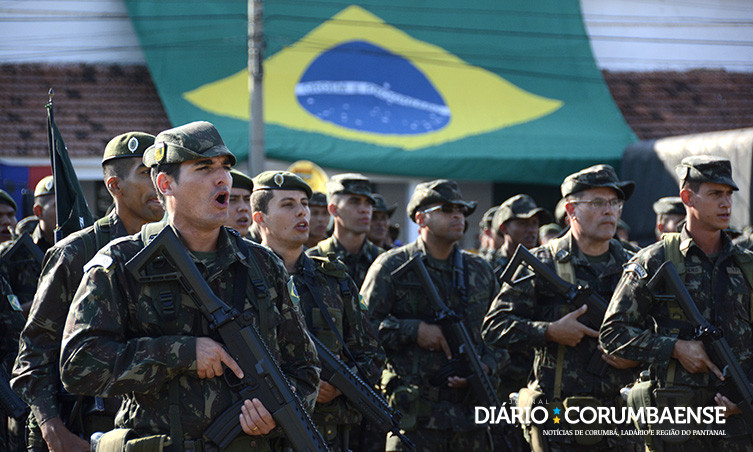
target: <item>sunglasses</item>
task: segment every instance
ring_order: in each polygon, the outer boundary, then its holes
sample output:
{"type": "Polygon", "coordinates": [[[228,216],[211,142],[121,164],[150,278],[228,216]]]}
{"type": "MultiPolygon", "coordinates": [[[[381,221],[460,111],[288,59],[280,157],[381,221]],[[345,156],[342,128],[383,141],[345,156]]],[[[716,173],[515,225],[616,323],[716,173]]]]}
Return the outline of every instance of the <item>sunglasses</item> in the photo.
{"type": "Polygon", "coordinates": [[[440,210],[444,213],[451,214],[459,212],[465,216],[469,216],[469,207],[459,204],[445,203],[423,210],[423,213],[428,213],[440,210]]]}

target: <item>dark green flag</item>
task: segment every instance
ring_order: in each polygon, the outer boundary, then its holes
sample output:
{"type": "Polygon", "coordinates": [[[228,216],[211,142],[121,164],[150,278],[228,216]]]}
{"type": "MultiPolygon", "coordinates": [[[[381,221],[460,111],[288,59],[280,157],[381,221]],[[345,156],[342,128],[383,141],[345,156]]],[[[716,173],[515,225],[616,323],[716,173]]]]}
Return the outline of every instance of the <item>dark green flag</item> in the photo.
{"type": "Polygon", "coordinates": [[[63,140],[54,120],[52,93],[51,89],[49,102],[46,106],[48,121],[48,137],[55,191],[56,203],[57,226],[55,230],[55,241],[58,242],[70,234],[93,224],[94,220],[90,211],[63,140]]]}

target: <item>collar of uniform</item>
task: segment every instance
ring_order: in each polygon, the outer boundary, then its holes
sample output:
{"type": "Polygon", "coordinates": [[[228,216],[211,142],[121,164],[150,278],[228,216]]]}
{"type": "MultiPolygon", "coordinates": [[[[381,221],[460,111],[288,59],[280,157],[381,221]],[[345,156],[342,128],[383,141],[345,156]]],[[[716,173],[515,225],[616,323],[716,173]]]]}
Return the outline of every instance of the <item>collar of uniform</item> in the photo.
{"type": "Polygon", "coordinates": [[[440,270],[451,269],[453,264],[453,257],[455,252],[457,252],[457,244],[453,245],[453,250],[448,258],[443,260],[437,259],[431,256],[428,252],[425,244],[420,237],[416,241],[416,248],[424,254],[425,258],[425,265],[435,268],[440,270]]]}
{"type": "Polygon", "coordinates": [[[314,267],[313,260],[303,252],[302,252],[297,261],[295,265],[295,273],[307,277],[313,277],[315,269],[314,267]]]}
{"type": "Polygon", "coordinates": [[[110,233],[110,237],[114,239],[115,238],[122,237],[128,235],[128,234],[122,221],[113,209],[108,216],[109,221],[110,233]]]}
{"type": "MultiPolygon", "coordinates": [[[[683,256],[687,256],[688,251],[693,247],[697,248],[701,253],[706,254],[696,244],[685,227],[683,227],[680,233],[680,250],[683,256]]],[[[721,231],[721,235],[722,245],[720,249],[719,256],[727,254],[732,254],[734,251],[734,245],[728,235],[723,231],[721,231]]]]}
{"type": "MultiPolygon", "coordinates": [[[[564,236],[556,240],[554,249],[555,253],[553,260],[560,260],[557,256],[565,252],[570,258],[573,265],[580,265],[589,266],[590,262],[577,245],[577,243],[573,238],[571,229],[564,236]]],[[[627,262],[628,259],[626,254],[621,260],[619,255],[626,252],[616,239],[610,239],[608,253],[609,251],[610,259],[605,269],[615,265],[621,269],[620,261],[627,262]]]]}
{"type": "MultiPolygon", "coordinates": [[[[238,247],[236,240],[244,240],[235,233],[231,233],[226,226],[221,226],[217,246],[217,254],[216,265],[220,268],[226,268],[236,261],[240,261],[244,265],[248,266],[247,261],[248,256],[238,247]]],[[[250,252],[247,246],[245,250],[250,252]]]]}
{"type": "Polygon", "coordinates": [[[347,250],[334,236],[329,237],[332,240],[335,253],[339,256],[351,256],[357,259],[361,259],[362,257],[366,255],[366,251],[370,242],[366,238],[359,251],[355,254],[350,254],[347,250]]]}

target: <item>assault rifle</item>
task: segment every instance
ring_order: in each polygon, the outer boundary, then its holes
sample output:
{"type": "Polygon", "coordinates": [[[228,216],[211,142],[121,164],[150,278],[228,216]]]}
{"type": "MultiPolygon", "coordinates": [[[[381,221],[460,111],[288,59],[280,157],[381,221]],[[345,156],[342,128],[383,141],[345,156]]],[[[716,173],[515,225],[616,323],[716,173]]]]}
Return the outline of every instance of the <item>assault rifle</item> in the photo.
{"type": "Polygon", "coordinates": [[[452,366],[454,375],[466,377],[479,405],[486,406],[502,406],[489,379],[476,352],[472,338],[460,315],[446,305],[439,295],[436,288],[427,271],[422,259],[425,254],[418,252],[390,274],[395,278],[400,279],[410,270],[414,271],[425,294],[436,310],[435,322],[442,327],[443,332],[447,332],[453,356],[452,366]]]}
{"type": "Polygon", "coordinates": [[[9,383],[10,377],[4,368],[0,367],[0,412],[1,412],[9,417],[19,419],[27,413],[27,405],[11,388],[9,383]]]}
{"type": "Polygon", "coordinates": [[[230,370],[224,373],[227,384],[240,395],[241,399],[216,418],[203,434],[221,449],[225,449],[240,433],[242,429],[239,420],[243,400],[258,398],[280,426],[295,450],[310,452],[328,450],[326,444],[297,396],[254,325],[237,311],[215,295],[193,262],[171,227],[165,227],[160,234],[126,264],[127,270],[142,284],[154,282],[178,281],[183,289],[210,323],[210,328],[217,331],[229,353],[238,364],[244,373],[243,379],[238,379],[230,370]],[[159,274],[151,275],[144,271],[150,262],[166,270],[159,274]]]}
{"type": "Polygon", "coordinates": [[[398,411],[392,409],[381,395],[377,394],[372,388],[353,372],[315,336],[310,335],[316,347],[319,358],[322,365],[321,378],[327,381],[341,391],[354,407],[366,418],[382,430],[391,432],[400,439],[411,450],[415,449],[415,445],[404,435],[400,431],[400,420],[402,416],[398,411]]]}
{"type": "Polygon", "coordinates": [[[672,263],[668,261],[662,264],[657,272],[647,284],[647,288],[651,291],[658,300],[675,300],[695,329],[695,335],[693,339],[702,341],[705,347],[710,350],[717,360],[721,362],[725,383],[731,382],[727,389],[728,397],[736,403],[742,412],[742,416],[749,428],[753,428],[753,388],[750,381],[737,360],[724,336],[723,331],[710,324],[708,320],[703,317],[672,263]],[[658,290],[663,285],[666,291],[666,295],[657,294],[658,290]]]}
{"type": "MultiPolygon", "coordinates": [[[[599,331],[608,306],[606,301],[589,287],[585,287],[569,283],[558,276],[556,272],[540,261],[523,246],[519,244],[503,273],[500,279],[511,286],[513,286],[530,279],[537,275],[548,283],[560,297],[573,306],[579,307],[586,303],[587,311],[577,319],[590,328],[599,331]],[[521,264],[525,264],[533,272],[527,275],[514,280],[514,276],[521,264]]],[[[603,353],[597,349],[591,357],[586,370],[595,375],[603,376],[608,366],[602,358],[603,353]]]]}
{"type": "Polygon", "coordinates": [[[10,266],[16,266],[33,264],[41,268],[44,258],[44,254],[38,246],[33,241],[30,235],[26,231],[13,241],[13,244],[0,255],[0,260],[10,266]],[[22,252],[25,249],[28,255],[27,257],[19,258],[16,255],[22,252]]]}

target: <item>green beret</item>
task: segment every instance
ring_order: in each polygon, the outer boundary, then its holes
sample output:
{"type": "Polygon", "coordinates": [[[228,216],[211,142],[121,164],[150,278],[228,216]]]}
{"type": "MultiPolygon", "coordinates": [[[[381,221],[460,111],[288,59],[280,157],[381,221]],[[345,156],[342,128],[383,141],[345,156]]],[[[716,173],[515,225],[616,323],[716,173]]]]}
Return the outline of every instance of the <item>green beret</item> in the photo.
{"type": "Polygon", "coordinates": [[[304,191],[309,199],[311,198],[313,193],[311,188],[304,180],[294,173],[286,171],[265,171],[256,176],[253,180],[253,191],[266,190],[299,190],[304,191]]]}
{"type": "Polygon", "coordinates": [[[327,198],[325,194],[320,192],[314,192],[309,202],[309,205],[312,206],[327,207],[328,203],[327,202],[327,198]]]}
{"type": "Polygon", "coordinates": [[[727,159],[713,156],[703,155],[684,158],[680,164],[675,169],[676,173],[682,182],[688,181],[718,183],[730,186],[734,190],[739,190],[732,178],[731,162],[727,159]]]}
{"type": "Polygon", "coordinates": [[[10,194],[5,191],[1,189],[0,190],[0,202],[4,203],[10,206],[15,210],[17,210],[17,206],[10,194]]]}
{"type": "Polygon", "coordinates": [[[543,208],[537,206],[534,200],[530,196],[523,194],[519,194],[508,199],[500,205],[493,218],[492,223],[492,229],[499,231],[500,226],[509,220],[518,218],[523,219],[528,219],[534,216],[538,216],[540,223],[544,224],[551,221],[551,215],[543,208]]]}
{"type": "Polygon", "coordinates": [[[620,181],[617,176],[615,170],[609,165],[601,164],[589,167],[566,177],[561,186],[561,192],[563,197],[589,189],[605,187],[614,189],[618,193],[619,199],[628,200],[634,191],[635,185],[633,181],[620,181]]]}
{"type": "Polygon", "coordinates": [[[236,169],[231,169],[232,183],[232,188],[239,188],[246,189],[252,192],[254,188],[254,184],[252,179],[245,174],[240,171],[236,169]]]}
{"type": "Polygon", "coordinates": [[[236,158],[225,145],[218,131],[211,123],[204,121],[198,121],[160,132],[155,138],[154,144],[145,150],[143,158],[144,166],[153,167],[159,164],[176,163],[221,156],[227,156],[231,158],[231,164],[235,166],[236,158]]]}
{"type": "Polygon", "coordinates": [[[36,186],[34,193],[34,197],[42,196],[46,195],[55,194],[54,185],[54,179],[52,175],[50,175],[40,180],[36,186]]]}
{"type": "Polygon", "coordinates": [[[373,196],[369,179],[361,174],[355,173],[344,173],[332,176],[327,183],[328,195],[330,197],[336,194],[349,194],[365,196],[370,199],[372,203],[376,203],[376,199],[373,196]]]}
{"type": "Polygon", "coordinates": [[[117,136],[110,140],[105,149],[102,161],[103,165],[107,161],[118,158],[137,157],[142,158],[146,149],[154,144],[155,136],[141,132],[129,132],[117,136]]]}
{"type": "Polygon", "coordinates": [[[656,215],[661,215],[670,214],[683,215],[683,217],[686,213],[684,206],[680,197],[673,196],[671,197],[665,197],[661,198],[655,202],[652,207],[656,215]]]}
{"type": "Polygon", "coordinates": [[[418,184],[409,202],[406,210],[410,218],[415,221],[415,213],[425,206],[438,203],[446,203],[463,205],[468,208],[468,215],[471,215],[476,208],[478,202],[474,201],[467,202],[462,199],[462,195],[456,182],[444,179],[440,179],[418,184]]]}
{"type": "Polygon", "coordinates": [[[383,212],[387,213],[388,217],[392,216],[398,205],[393,205],[387,208],[386,202],[383,196],[376,193],[372,195],[375,199],[375,203],[373,207],[373,212],[383,212]]]}

